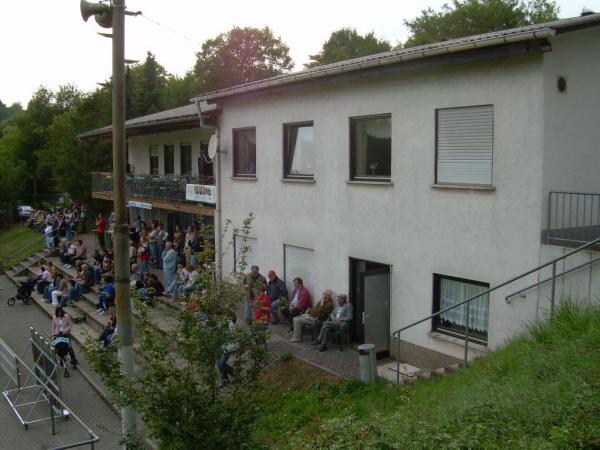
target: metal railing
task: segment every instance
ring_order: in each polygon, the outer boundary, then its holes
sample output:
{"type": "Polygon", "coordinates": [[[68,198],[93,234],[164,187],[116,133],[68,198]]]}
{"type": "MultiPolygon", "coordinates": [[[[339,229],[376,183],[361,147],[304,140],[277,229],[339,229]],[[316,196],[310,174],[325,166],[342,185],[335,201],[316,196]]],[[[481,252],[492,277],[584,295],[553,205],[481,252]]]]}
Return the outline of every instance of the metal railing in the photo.
{"type": "Polygon", "coordinates": [[[565,192],[557,191],[550,191],[548,198],[548,211],[547,224],[545,232],[545,242],[550,243],[553,241],[568,241],[576,243],[587,242],[600,234],[600,193],[565,192]]]}
{"type": "MultiPolygon", "coordinates": [[[[174,202],[179,202],[186,201],[186,184],[192,184],[214,186],[215,180],[213,176],[195,175],[191,174],[183,175],[163,175],[157,176],[141,174],[133,176],[127,176],[126,181],[126,192],[128,196],[132,197],[153,199],[174,202]]],[[[92,192],[99,193],[112,193],[113,189],[113,178],[111,172],[92,172],[92,192]]]]}
{"type": "MultiPolygon", "coordinates": [[[[554,313],[556,292],[556,281],[557,277],[574,270],[574,268],[561,274],[556,274],[556,267],[558,262],[591,247],[600,244],[600,238],[597,238],[561,256],[495,286],[467,299],[461,301],[449,307],[440,310],[393,332],[392,335],[396,340],[396,382],[400,385],[400,337],[402,332],[415,326],[433,319],[451,310],[455,309],[464,305],[466,310],[466,314],[464,336],[464,361],[465,367],[468,363],[468,359],[470,311],[468,306],[471,302],[478,299],[527,276],[537,272],[547,267],[551,267],[552,271],[552,276],[540,283],[547,282],[551,282],[550,307],[550,316],[552,317],[554,313]]],[[[596,258],[578,266],[580,268],[593,264],[599,258],[596,258]]],[[[519,292],[529,289],[525,288],[519,291],[519,292]]],[[[511,295],[513,297],[516,293],[511,295]]]]}
{"type": "Polygon", "coordinates": [[[3,396],[15,413],[19,421],[24,425],[27,431],[29,424],[47,420],[51,421],[52,436],[56,434],[55,421],[57,417],[71,418],[77,422],[89,438],[55,447],[51,450],[60,450],[88,446],[93,450],[95,444],[100,441],[99,437],[68,407],[60,397],[60,393],[52,385],[52,379],[59,366],[55,359],[54,366],[50,373],[46,371],[42,372],[36,364],[36,370],[32,370],[23,359],[14,352],[4,341],[0,338],[0,356],[2,356],[0,367],[8,377],[8,381],[2,392],[3,396]],[[49,417],[28,420],[36,405],[42,403],[47,403],[49,410],[49,417]],[[39,391],[33,402],[15,403],[26,391],[39,391]],[[18,413],[19,408],[30,408],[28,415],[24,418],[18,413]],[[13,388],[9,389],[12,383],[13,388]]]}

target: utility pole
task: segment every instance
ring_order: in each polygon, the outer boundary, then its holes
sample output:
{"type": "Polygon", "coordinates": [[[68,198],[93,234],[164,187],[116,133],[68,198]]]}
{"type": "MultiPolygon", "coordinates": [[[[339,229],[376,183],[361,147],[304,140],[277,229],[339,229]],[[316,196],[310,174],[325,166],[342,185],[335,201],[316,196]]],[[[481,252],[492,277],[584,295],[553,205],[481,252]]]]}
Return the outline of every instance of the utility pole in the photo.
{"type": "MultiPolygon", "coordinates": [[[[114,253],[117,320],[119,330],[118,343],[118,355],[123,367],[124,376],[130,379],[134,379],[133,352],[133,337],[129,279],[130,275],[128,251],[129,235],[129,225],[127,221],[125,182],[126,174],[125,135],[125,77],[124,72],[125,0],[112,0],[112,22],[113,26],[112,53],[112,79],[113,87],[112,94],[113,179],[115,222],[113,230],[113,243],[114,253]]],[[[125,437],[136,435],[136,413],[131,405],[124,405],[122,409],[122,430],[125,437]]]]}
{"type": "MultiPolygon", "coordinates": [[[[125,183],[126,173],[125,134],[125,70],[124,46],[125,24],[125,0],[112,0],[110,6],[103,3],[91,3],[85,0],[81,0],[81,11],[84,22],[94,14],[97,23],[106,28],[112,27],[112,35],[101,34],[112,38],[112,132],[113,154],[113,189],[115,220],[113,228],[113,239],[118,337],[118,356],[122,364],[123,376],[134,380],[133,351],[133,337],[129,279],[130,274],[128,253],[129,227],[127,220],[125,183]]],[[[128,438],[137,434],[136,413],[132,405],[123,405],[121,412],[123,437],[128,438]]]]}

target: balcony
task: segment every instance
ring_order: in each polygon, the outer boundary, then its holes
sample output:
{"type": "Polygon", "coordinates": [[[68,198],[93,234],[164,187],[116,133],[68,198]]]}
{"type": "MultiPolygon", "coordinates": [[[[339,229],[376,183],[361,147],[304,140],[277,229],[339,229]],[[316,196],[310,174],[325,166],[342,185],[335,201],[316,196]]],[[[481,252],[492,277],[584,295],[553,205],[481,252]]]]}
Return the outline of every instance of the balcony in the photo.
{"type": "Polygon", "coordinates": [[[566,192],[553,191],[549,193],[547,210],[548,214],[546,228],[542,234],[542,242],[548,244],[575,246],[592,241],[600,236],[600,193],[566,192]]]}
{"type": "MultiPolygon", "coordinates": [[[[160,176],[146,175],[126,176],[126,192],[128,201],[150,201],[158,207],[167,207],[163,205],[183,204],[187,203],[193,205],[199,202],[210,204],[214,204],[214,177],[197,175],[164,175],[160,176]]],[[[113,200],[113,177],[111,172],[92,172],[92,197],[107,200],[113,200]]],[[[182,209],[178,207],[169,209],[182,209]]]]}

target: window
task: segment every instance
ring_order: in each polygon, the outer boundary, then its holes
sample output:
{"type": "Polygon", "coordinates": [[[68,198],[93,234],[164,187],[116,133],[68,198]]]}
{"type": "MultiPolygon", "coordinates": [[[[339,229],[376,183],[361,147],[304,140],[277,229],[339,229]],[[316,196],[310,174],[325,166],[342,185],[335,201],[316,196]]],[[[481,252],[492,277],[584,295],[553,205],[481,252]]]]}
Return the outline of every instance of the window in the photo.
{"type": "Polygon", "coordinates": [[[174,174],[174,145],[164,145],[164,173],[167,174],[174,174]]]}
{"type": "Polygon", "coordinates": [[[314,160],[314,128],[312,122],[295,124],[284,124],[284,176],[291,178],[312,178],[314,174],[313,170],[314,160]]]}
{"type": "Polygon", "coordinates": [[[314,251],[311,249],[300,247],[292,245],[284,244],[284,276],[285,282],[291,295],[293,288],[293,279],[298,277],[303,280],[303,284],[312,296],[317,295],[313,291],[314,285],[313,278],[314,256],[314,251]]]}
{"type": "Polygon", "coordinates": [[[391,179],[391,114],[354,118],[350,118],[350,125],[351,179],[359,179],[380,180],[385,181],[391,179]]]}
{"type": "MultiPolygon", "coordinates": [[[[464,305],[448,311],[433,319],[433,329],[450,334],[454,334],[458,337],[464,336],[467,316],[467,306],[469,310],[469,338],[480,342],[487,343],[488,325],[488,313],[489,295],[486,294],[464,305]]],[[[433,313],[446,308],[476,295],[489,289],[489,284],[475,281],[456,278],[434,274],[434,296],[433,313]]]]}
{"type": "Polygon", "coordinates": [[[256,176],[256,128],[247,128],[243,129],[233,129],[234,176],[239,177],[250,177],[252,178],[256,176]]]}
{"type": "Polygon", "coordinates": [[[192,161],[191,148],[191,144],[180,144],[180,160],[181,174],[183,175],[192,174],[192,161]]]}
{"type": "Polygon", "coordinates": [[[158,146],[156,145],[150,145],[150,175],[159,175],[159,161],[158,146]]]}
{"type": "Polygon", "coordinates": [[[493,105],[442,109],[436,110],[436,184],[487,185],[492,185],[493,126],[493,105]]]}
{"type": "Polygon", "coordinates": [[[235,234],[233,243],[234,245],[234,270],[237,272],[249,272],[252,265],[258,265],[257,260],[257,239],[252,237],[235,234]],[[241,258],[241,254],[242,250],[244,258],[241,258]]]}
{"type": "Polygon", "coordinates": [[[200,145],[200,155],[198,158],[198,172],[200,176],[207,177],[213,177],[213,164],[208,155],[208,143],[202,142],[200,145]]]}

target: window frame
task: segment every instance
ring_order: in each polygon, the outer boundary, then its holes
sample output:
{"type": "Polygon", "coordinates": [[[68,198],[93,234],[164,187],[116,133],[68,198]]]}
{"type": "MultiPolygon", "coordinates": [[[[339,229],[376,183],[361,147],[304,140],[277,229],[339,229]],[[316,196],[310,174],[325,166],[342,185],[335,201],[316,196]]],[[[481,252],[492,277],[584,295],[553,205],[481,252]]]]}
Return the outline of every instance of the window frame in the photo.
{"type": "Polygon", "coordinates": [[[256,141],[256,126],[247,126],[249,127],[232,128],[232,149],[233,147],[232,164],[233,178],[256,179],[257,174],[256,153],[257,153],[256,148],[257,148],[256,141]],[[239,173],[238,168],[238,154],[239,150],[237,147],[237,133],[243,132],[253,130],[254,132],[255,141],[254,168],[255,170],[253,174],[243,173],[239,173]]]}
{"type": "Polygon", "coordinates": [[[167,175],[174,175],[175,173],[175,145],[173,144],[165,144],[163,145],[164,157],[164,174],[167,175]],[[171,153],[170,154],[170,158],[167,157],[168,152],[167,148],[169,148],[171,153]],[[167,171],[168,165],[168,160],[170,167],[171,171],[169,172],[167,171]]]}
{"type": "Polygon", "coordinates": [[[192,143],[190,142],[179,143],[180,153],[180,175],[190,175],[193,173],[192,150],[192,143]],[[184,172],[184,167],[183,150],[184,146],[189,148],[189,172],[184,172]]]}
{"type": "MultiPolygon", "coordinates": [[[[440,311],[441,299],[441,283],[442,279],[451,280],[483,287],[490,289],[490,283],[446,275],[437,273],[433,273],[432,313],[434,314],[440,311]]],[[[440,314],[431,319],[431,331],[447,335],[464,340],[464,327],[445,327],[441,322],[440,314]]],[[[490,300],[488,295],[488,306],[487,310],[488,318],[488,330],[485,335],[469,327],[469,332],[468,341],[483,345],[487,345],[489,336],[489,311],[490,300]]]]}
{"type": "MultiPolygon", "coordinates": [[[[283,179],[289,179],[314,180],[314,169],[312,174],[290,174],[292,160],[290,160],[290,147],[289,134],[291,129],[293,128],[312,127],[314,132],[314,121],[303,121],[299,122],[283,123],[283,179]]],[[[315,156],[313,153],[313,167],[314,165],[314,160],[315,156]]]]}
{"type": "Polygon", "coordinates": [[[434,159],[434,186],[462,187],[489,188],[493,188],[494,184],[494,167],[495,145],[495,109],[494,104],[490,103],[485,104],[442,107],[434,109],[435,121],[434,159]],[[441,182],[438,179],[438,161],[439,151],[438,147],[439,135],[439,111],[443,110],[470,108],[487,107],[492,106],[492,152],[490,174],[490,182],[485,184],[479,183],[457,182],[459,183],[441,182]]]}
{"type": "Polygon", "coordinates": [[[392,179],[392,112],[384,113],[349,117],[349,171],[349,181],[365,181],[377,183],[389,183],[392,179]],[[374,176],[362,175],[356,175],[356,159],[357,155],[356,134],[356,124],[361,121],[376,120],[380,119],[389,119],[390,123],[390,156],[390,173],[386,176],[372,175],[374,176]]]}
{"type": "Polygon", "coordinates": [[[149,147],[149,175],[156,176],[160,175],[160,163],[159,146],[155,144],[151,144],[149,147]],[[153,149],[157,153],[153,156],[153,149]]]}

